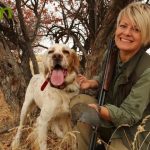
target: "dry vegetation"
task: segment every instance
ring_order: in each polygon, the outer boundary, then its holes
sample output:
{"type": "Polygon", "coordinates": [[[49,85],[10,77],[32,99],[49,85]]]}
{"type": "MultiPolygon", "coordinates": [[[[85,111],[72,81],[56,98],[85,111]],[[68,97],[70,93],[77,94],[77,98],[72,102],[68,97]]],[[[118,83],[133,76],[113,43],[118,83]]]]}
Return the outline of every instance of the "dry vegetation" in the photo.
{"type": "MultiPolygon", "coordinates": [[[[5,102],[4,97],[1,91],[0,92],[0,150],[11,150],[11,144],[12,140],[16,133],[17,127],[16,128],[13,122],[14,122],[14,118],[15,114],[11,111],[7,103],[5,102]]],[[[48,136],[48,149],[51,150],[74,150],[76,149],[75,146],[76,139],[75,134],[79,134],[76,131],[72,132],[70,132],[65,136],[63,140],[61,139],[59,139],[53,134],[49,131],[48,136]],[[72,145],[73,147],[70,146],[72,145]]],[[[23,136],[21,140],[21,146],[20,150],[38,150],[38,148],[36,142],[36,137],[33,126],[33,122],[35,122],[35,114],[32,114],[32,116],[28,117],[28,121],[25,126],[23,130],[23,136]],[[32,142],[32,146],[31,144],[32,142]]],[[[140,133],[143,132],[148,129],[148,127],[150,123],[150,115],[143,120],[142,124],[138,127],[137,132],[134,139],[133,146],[133,150],[143,150],[142,147],[146,139],[144,139],[144,141],[142,143],[138,141],[140,133]]],[[[150,134],[150,133],[148,130],[146,138],[149,138],[150,134]]],[[[37,110],[36,113],[37,115],[37,110]]]]}
{"type": "Polygon", "coordinates": [[[9,106],[7,104],[4,99],[4,97],[1,91],[0,92],[0,150],[9,150],[10,145],[14,132],[13,134],[13,129],[11,132],[7,132],[7,129],[8,123],[11,124],[13,120],[13,114],[10,110],[9,106]]]}
{"type": "MultiPolygon", "coordinates": [[[[11,144],[12,140],[16,133],[17,127],[13,124],[14,120],[14,115],[11,111],[7,103],[5,102],[4,97],[1,91],[0,92],[0,150],[11,150],[11,144]]],[[[75,149],[75,143],[76,141],[75,132],[76,131],[67,133],[64,139],[59,139],[53,134],[49,131],[48,136],[48,149],[51,150],[71,150],[75,149]],[[71,145],[74,145],[72,148],[71,145]]],[[[29,122],[28,121],[23,130],[23,136],[21,140],[21,146],[20,150],[38,150],[36,142],[36,136],[34,131],[32,125],[35,120],[33,116],[28,118],[29,122]],[[32,146],[31,144],[32,142],[32,146]]]]}

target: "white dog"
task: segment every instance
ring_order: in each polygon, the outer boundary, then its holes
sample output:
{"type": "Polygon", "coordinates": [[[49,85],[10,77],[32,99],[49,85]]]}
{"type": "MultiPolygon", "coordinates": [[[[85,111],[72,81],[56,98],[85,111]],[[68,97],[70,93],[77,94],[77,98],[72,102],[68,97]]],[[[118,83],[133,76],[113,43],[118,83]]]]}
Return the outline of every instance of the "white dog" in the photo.
{"type": "Polygon", "coordinates": [[[77,69],[79,66],[79,60],[75,52],[71,49],[65,45],[61,44],[56,44],[48,49],[43,62],[44,66],[44,73],[35,75],[31,79],[26,91],[25,98],[21,112],[20,120],[20,124],[16,135],[12,143],[12,150],[18,149],[22,132],[23,124],[28,111],[30,111],[30,107],[33,102],[37,103],[36,104],[41,110],[39,117],[37,119],[36,125],[37,137],[38,143],[40,150],[47,150],[47,138],[48,122],[50,122],[51,129],[57,136],[62,138],[65,134],[65,133],[71,129],[69,117],[69,107],[70,99],[74,96],[78,94],[79,90],[79,86],[75,80],[77,73],[77,69]]]}

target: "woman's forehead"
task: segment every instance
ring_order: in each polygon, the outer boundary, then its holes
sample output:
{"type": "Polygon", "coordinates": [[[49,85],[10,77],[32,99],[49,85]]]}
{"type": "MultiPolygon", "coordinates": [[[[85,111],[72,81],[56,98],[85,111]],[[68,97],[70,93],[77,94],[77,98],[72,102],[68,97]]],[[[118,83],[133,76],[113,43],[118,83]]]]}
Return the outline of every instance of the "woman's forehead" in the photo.
{"type": "Polygon", "coordinates": [[[134,19],[130,17],[124,15],[122,16],[121,17],[119,23],[131,24],[133,27],[138,27],[138,23],[137,25],[136,21],[134,21],[134,19]]]}

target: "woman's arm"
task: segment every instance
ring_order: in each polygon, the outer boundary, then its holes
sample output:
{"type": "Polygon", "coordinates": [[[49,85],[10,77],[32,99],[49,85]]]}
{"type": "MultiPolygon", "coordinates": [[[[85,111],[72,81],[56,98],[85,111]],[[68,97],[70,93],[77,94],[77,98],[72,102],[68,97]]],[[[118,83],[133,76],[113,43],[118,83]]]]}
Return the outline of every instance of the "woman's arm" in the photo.
{"type": "Polygon", "coordinates": [[[86,90],[84,89],[89,89],[92,88],[90,89],[97,88],[98,88],[99,84],[97,80],[90,80],[88,79],[84,76],[80,74],[79,74],[76,79],[77,83],[79,84],[81,89],[86,90]]]}
{"type": "Polygon", "coordinates": [[[105,106],[100,106],[101,109],[98,110],[97,105],[93,104],[89,104],[89,105],[98,111],[101,117],[102,118],[107,121],[111,121],[115,126],[118,126],[124,124],[133,125],[139,121],[142,117],[145,110],[150,102],[150,69],[149,67],[140,77],[140,78],[132,88],[130,93],[127,97],[123,102],[120,107],[114,106],[116,105],[109,104],[103,105],[105,106]]]}

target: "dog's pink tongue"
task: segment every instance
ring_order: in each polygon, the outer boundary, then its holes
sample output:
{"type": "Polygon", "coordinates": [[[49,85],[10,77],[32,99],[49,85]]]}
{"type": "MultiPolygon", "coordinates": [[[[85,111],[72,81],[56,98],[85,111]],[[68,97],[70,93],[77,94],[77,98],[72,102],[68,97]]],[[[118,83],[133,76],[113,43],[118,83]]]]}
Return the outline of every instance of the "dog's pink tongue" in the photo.
{"type": "Polygon", "coordinates": [[[64,82],[64,75],[63,70],[59,69],[57,70],[53,70],[51,76],[51,81],[52,85],[57,86],[61,86],[64,82]]]}

